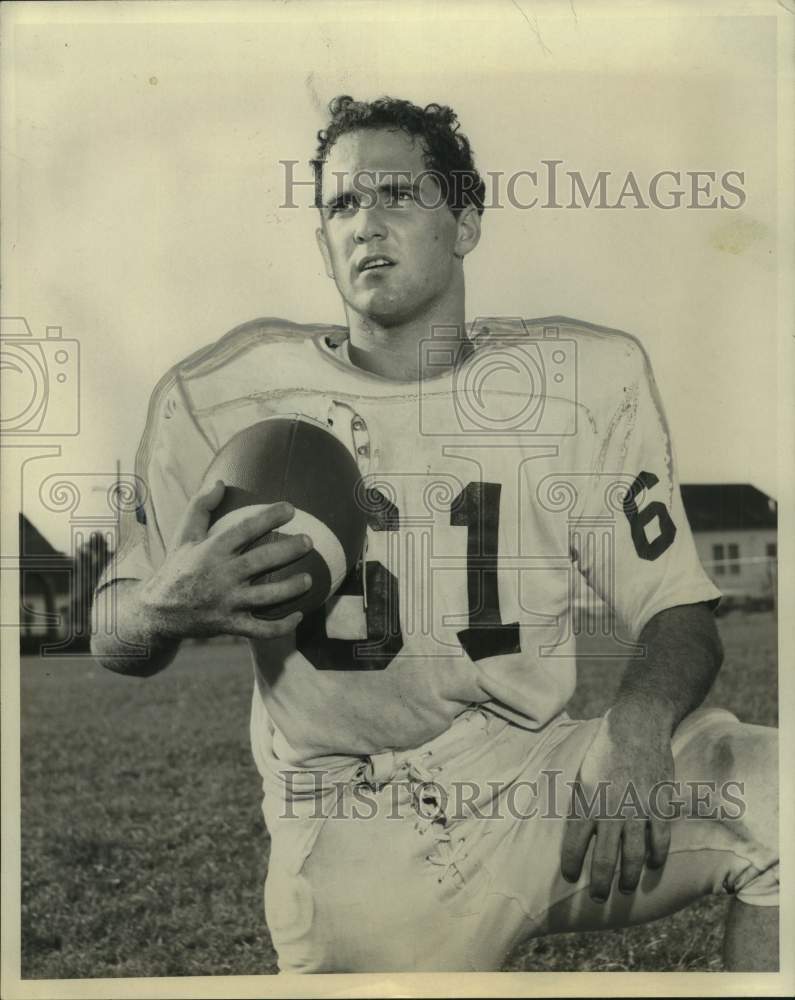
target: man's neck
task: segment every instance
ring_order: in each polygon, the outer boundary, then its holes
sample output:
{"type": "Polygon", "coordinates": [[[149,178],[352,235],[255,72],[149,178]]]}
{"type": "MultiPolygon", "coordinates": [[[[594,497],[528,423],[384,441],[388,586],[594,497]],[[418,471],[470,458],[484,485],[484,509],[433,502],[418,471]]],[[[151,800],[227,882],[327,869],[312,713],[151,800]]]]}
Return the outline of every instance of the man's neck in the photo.
{"type": "Polygon", "coordinates": [[[453,318],[448,314],[444,320],[426,318],[400,326],[384,327],[356,314],[349,314],[350,343],[349,354],[351,362],[358,367],[387,378],[404,381],[433,377],[452,369],[460,362],[463,350],[468,348],[463,305],[453,318]]]}

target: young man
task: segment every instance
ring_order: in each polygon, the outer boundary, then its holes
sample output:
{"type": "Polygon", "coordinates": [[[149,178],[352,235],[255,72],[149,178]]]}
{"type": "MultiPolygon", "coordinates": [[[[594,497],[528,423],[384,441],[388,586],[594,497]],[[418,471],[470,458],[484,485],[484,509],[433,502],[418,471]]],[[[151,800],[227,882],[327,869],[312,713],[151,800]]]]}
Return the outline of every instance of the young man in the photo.
{"type": "Polygon", "coordinates": [[[719,710],[699,710],[723,655],[711,609],[719,595],[700,568],[681,501],[668,432],[646,355],[633,337],[565,319],[465,322],[464,261],[480,241],[483,186],[451,109],[386,99],[366,104],[344,97],[334,100],[315,164],[320,196],[319,250],[345,304],[348,329],[254,320],[171,370],[155,391],[136,470],[148,491],[120,552],[97,591],[113,588],[117,618],[113,638],[95,637],[94,651],[111,670],[147,675],[167,667],[185,637],[226,633],[249,637],[256,669],[250,737],[265,789],[264,811],[273,843],[265,894],[267,920],[283,971],[497,970],[518,940],[539,934],[619,926],[658,918],[709,892],[734,895],[724,950],[728,969],[777,968],[776,734],[719,710]],[[207,534],[209,516],[223,495],[223,484],[203,484],[204,469],[232,434],[269,416],[292,413],[321,422],[350,447],[369,486],[368,537],[364,559],[322,610],[272,623],[253,618],[250,610],[304,592],[305,578],[250,586],[251,577],[295,559],[312,541],[299,537],[242,552],[248,542],[290,521],[289,507],[253,508],[247,521],[207,534]],[[575,684],[571,597],[580,575],[614,608],[637,643],[615,703],[604,718],[577,723],[564,713],[575,684]],[[147,660],[124,656],[125,642],[148,646],[147,660]]]}

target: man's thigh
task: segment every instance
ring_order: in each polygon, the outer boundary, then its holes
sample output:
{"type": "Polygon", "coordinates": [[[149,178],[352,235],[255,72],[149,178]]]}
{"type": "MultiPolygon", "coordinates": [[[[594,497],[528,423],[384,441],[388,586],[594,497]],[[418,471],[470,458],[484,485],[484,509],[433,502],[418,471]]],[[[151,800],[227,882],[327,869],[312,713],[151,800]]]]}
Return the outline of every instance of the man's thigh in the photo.
{"type": "Polygon", "coordinates": [[[411,754],[391,781],[364,798],[375,805],[369,816],[359,797],[365,789],[346,789],[339,808],[323,821],[300,871],[292,874],[279,862],[285,842],[301,835],[295,824],[286,821],[271,829],[272,853],[266,888],[266,915],[282,971],[388,971],[497,969],[526,917],[525,888],[529,874],[521,874],[522,891],[500,889],[508,863],[524,851],[519,834],[530,832],[531,822],[524,829],[517,815],[528,811],[527,793],[515,804],[507,801],[515,790],[527,792],[528,776],[540,772],[557,746],[566,745],[567,769],[574,776],[583,747],[592,738],[587,727],[570,721],[539,734],[524,731],[486,712],[465,712],[446,735],[411,754]]]}
{"type": "Polygon", "coordinates": [[[549,831],[530,817],[536,812],[567,808],[549,801],[564,778],[573,779],[598,722],[562,721],[537,734],[519,728],[485,711],[465,712],[446,735],[411,753],[395,777],[370,798],[376,805],[371,816],[353,818],[354,790],[347,788],[342,806],[324,821],[299,872],[292,873],[280,862],[285,842],[302,835],[296,825],[286,821],[271,830],[273,846],[266,890],[266,914],[282,971],[497,970],[528,918],[528,900],[544,882],[535,872],[559,870],[559,848],[549,842],[549,831]]]}

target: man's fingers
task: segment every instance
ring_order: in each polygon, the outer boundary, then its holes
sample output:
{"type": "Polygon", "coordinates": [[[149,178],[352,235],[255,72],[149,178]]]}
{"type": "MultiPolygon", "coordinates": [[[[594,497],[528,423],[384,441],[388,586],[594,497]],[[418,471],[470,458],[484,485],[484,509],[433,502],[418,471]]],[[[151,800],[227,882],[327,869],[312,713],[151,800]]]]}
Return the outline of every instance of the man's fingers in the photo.
{"type": "Polygon", "coordinates": [[[250,639],[264,641],[285,636],[295,631],[303,616],[301,612],[294,612],[285,618],[273,621],[258,619],[249,614],[241,615],[234,619],[235,633],[250,639]]]}
{"type": "Polygon", "coordinates": [[[255,610],[259,608],[266,608],[298,596],[306,592],[312,586],[312,578],[308,573],[295,574],[284,580],[250,586],[241,588],[241,599],[238,606],[255,610]]]}
{"type": "Polygon", "coordinates": [[[590,840],[595,828],[594,820],[570,817],[566,822],[566,827],[562,846],[561,861],[561,873],[568,882],[575,883],[579,880],[590,840]]]}
{"type": "Polygon", "coordinates": [[[232,512],[228,526],[222,518],[214,528],[212,544],[219,551],[233,552],[244,549],[266,535],[271,531],[282,526],[293,518],[295,511],[292,505],[283,501],[272,504],[255,504],[232,512]]]}
{"type": "Polygon", "coordinates": [[[215,509],[222,500],[225,490],[224,482],[217,479],[214,483],[206,484],[190,499],[174,539],[176,545],[199,541],[205,538],[208,530],[211,512],[215,509]]]}
{"type": "Polygon", "coordinates": [[[650,823],[649,838],[649,850],[648,867],[656,869],[663,867],[667,858],[670,846],[671,838],[670,822],[663,818],[652,816],[650,823]]]}
{"type": "Polygon", "coordinates": [[[621,868],[618,888],[621,892],[628,893],[634,892],[639,883],[646,854],[646,819],[632,819],[625,821],[621,837],[621,868]]]}
{"type": "Polygon", "coordinates": [[[254,578],[264,573],[289,564],[305,555],[312,547],[311,539],[304,535],[296,535],[268,542],[255,547],[237,557],[234,563],[234,572],[239,580],[248,580],[254,578]]]}
{"type": "Polygon", "coordinates": [[[596,837],[591,864],[590,897],[597,902],[605,902],[609,896],[615,871],[620,844],[623,822],[619,820],[603,819],[597,823],[596,837]]]}

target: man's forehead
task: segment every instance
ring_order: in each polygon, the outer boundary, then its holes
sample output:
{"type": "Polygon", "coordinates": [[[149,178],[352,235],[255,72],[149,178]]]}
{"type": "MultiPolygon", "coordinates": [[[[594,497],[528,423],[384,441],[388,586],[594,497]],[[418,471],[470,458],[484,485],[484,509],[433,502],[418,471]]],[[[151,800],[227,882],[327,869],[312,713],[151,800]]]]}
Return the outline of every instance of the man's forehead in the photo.
{"type": "Polygon", "coordinates": [[[323,169],[348,175],[363,171],[375,171],[381,173],[397,172],[415,177],[426,169],[422,140],[399,129],[362,129],[342,135],[330,150],[323,169]]]}

